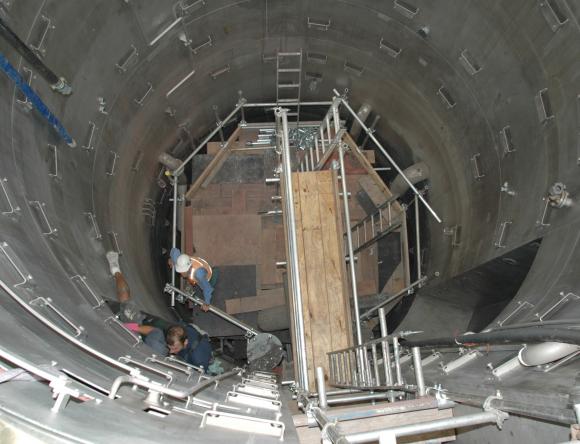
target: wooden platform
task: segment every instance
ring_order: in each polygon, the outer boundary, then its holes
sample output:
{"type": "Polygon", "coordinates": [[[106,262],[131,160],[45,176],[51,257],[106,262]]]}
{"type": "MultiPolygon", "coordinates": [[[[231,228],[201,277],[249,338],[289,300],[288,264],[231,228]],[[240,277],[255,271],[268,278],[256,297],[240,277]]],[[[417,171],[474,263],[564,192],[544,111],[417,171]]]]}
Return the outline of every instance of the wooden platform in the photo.
{"type": "Polygon", "coordinates": [[[297,173],[292,174],[301,287],[304,317],[304,324],[309,372],[310,390],[314,390],[315,368],[321,365],[329,374],[327,354],[331,351],[352,346],[352,335],[349,297],[350,293],[346,287],[346,275],[342,236],[343,230],[337,190],[336,170],[328,171],[297,173]]]}

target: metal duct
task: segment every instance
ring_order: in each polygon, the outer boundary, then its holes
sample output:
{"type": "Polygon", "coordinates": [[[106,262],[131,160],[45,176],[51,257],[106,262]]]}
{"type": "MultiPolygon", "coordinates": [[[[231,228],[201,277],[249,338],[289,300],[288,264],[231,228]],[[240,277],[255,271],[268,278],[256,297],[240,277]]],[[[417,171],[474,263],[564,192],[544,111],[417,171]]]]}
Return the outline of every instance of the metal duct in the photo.
{"type": "Polygon", "coordinates": [[[159,162],[167,168],[168,170],[173,171],[180,167],[182,163],[182,161],[178,159],[175,158],[167,153],[161,153],[158,157],[159,162]]]}
{"type": "MultiPolygon", "coordinates": [[[[430,170],[426,163],[422,162],[419,162],[407,168],[403,171],[405,175],[413,185],[429,178],[430,174],[430,170]]],[[[408,183],[404,180],[403,176],[399,174],[393,181],[390,186],[391,191],[394,196],[400,196],[404,194],[409,188],[408,183]]]]}
{"type": "Polygon", "coordinates": [[[576,345],[556,342],[547,342],[530,346],[525,346],[519,351],[518,358],[521,364],[525,366],[534,366],[547,364],[563,358],[579,350],[580,350],[580,346],[576,345]]]}

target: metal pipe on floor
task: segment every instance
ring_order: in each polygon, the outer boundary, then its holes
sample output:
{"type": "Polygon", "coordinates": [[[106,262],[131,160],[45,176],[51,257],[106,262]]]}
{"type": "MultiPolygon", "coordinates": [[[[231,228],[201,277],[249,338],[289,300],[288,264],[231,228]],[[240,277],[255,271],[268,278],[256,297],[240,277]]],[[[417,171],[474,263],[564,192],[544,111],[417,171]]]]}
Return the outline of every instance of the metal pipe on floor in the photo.
{"type": "Polygon", "coordinates": [[[422,202],[437,221],[437,222],[441,223],[442,221],[432,207],[427,202],[417,189],[407,177],[403,171],[380,143],[370,130],[359,117],[355,111],[353,110],[345,99],[341,97],[337,90],[332,90],[336,96],[341,98],[341,100],[344,105],[359,123],[364,131],[365,131],[392,165],[422,202]]]}
{"type": "Polygon", "coordinates": [[[356,335],[357,345],[362,345],[362,335],[361,328],[357,286],[354,257],[350,219],[350,213],[347,196],[348,196],[348,192],[346,184],[346,175],[344,163],[344,151],[342,143],[339,143],[338,149],[339,155],[339,161],[341,180],[340,180],[342,188],[346,230],[347,236],[348,253],[351,282],[356,330],[356,335]]]}
{"type": "Polygon", "coordinates": [[[72,93],[72,89],[64,77],[59,76],[52,71],[18,36],[0,17],[0,34],[8,44],[20,54],[31,66],[38,73],[48,82],[53,90],[63,95],[69,95],[72,93]]]}
{"type": "Polygon", "coordinates": [[[508,414],[497,410],[493,410],[480,413],[419,423],[406,425],[380,430],[340,436],[335,443],[347,443],[351,444],[372,442],[379,441],[385,437],[395,438],[422,434],[484,424],[497,424],[499,428],[505,419],[509,418],[508,414]]]}
{"type": "Polygon", "coordinates": [[[438,399],[430,397],[405,401],[400,401],[396,403],[375,405],[365,404],[366,410],[359,409],[329,410],[325,413],[331,421],[355,420],[380,416],[394,415],[403,413],[436,409],[443,410],[455,407],[456,403],[452,401],[443,399],[438,399]]]}
{"type": "Polygon", "coordinates": [[[316,367],[316,380],[318,396],[318,400],[320,408],[327,408],[328,404],[326,394],[325,382],[324,369],[321,367],[316,367]]]}
{"type": "Polygon", "coordinates": [[[327,405],[347,404],[352,403],[364,401],[376,400],[380,400],[388,398],[389,394],[385,392],[381,393],[357,394],[331,397],[327,399],[327,405]]]}
{"type": "Polygon", "coordinates": [[[419,347],[413,347],[412,349],[413,363],[415,374],[417,389],[417,396],[422,397],[426,395],[425,382],[422,367],[422,363],[420,349],[419,347]]]}
{"type": "Polygon", "coordinates": [[[275,112],[276,116],[281,122],[281,127],[282,133],[281,137],[282,147],[281,152],[282,156],[283,182],[284,187],[286,212],[285,212],[288,228],[288,261],[290,264],[289,270],[291,293],[293,296],[295,315],[296,342],[299,374],[298,377],[300,385],[304,390],[308,390],[309,385],[308,376],[308,366],[306,348],[306,343],[304,329],[304,319],[300,281],[299,261],[297,247],[297,239],[295,221],[295,212],[292,181],[292,167],[290,155],[290,146],[288,130],[287,110],[280,108],[276,108],[275,112]]]}

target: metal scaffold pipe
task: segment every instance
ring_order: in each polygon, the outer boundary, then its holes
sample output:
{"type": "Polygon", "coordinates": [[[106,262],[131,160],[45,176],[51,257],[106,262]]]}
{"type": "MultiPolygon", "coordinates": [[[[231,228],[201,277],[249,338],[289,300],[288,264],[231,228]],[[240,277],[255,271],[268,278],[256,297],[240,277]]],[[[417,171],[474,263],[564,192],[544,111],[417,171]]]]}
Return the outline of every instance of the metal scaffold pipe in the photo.
{"type": "MultiPolygon", "coordinates": [[[[173,182],[173,202],[172,215],[173,219],[172,224],[172,248],[176,248],[177,228],[177,216],[178,194],[178,181],[177,177],[174,177],[173,182]]],[[[174,288],[176,283],[175,276],[175,270],[172,266],[171,271],[171,284],[174,288]]],[[[175,305],[175,291],[171,291],[171,306],[174,307],[175,305]]]]}
{"type": "Polygon", "coordinates": [[[224,126],[233,118],[246,103],[246,99],[241,98],[236,106],[228,116],[219,123],[216,127],[197,147],[183,162],[179,167],[174,170],[171,174],[176,177],[182,174],[186,166],[193,158],[217,133],[221,131],[224,126]]]}
{"type": "Polygon", "coordinates": [[[353,109],[351,108],[346,99],[342,98],[336,89],[333,91],[336,96],[341,98],[343,104],[358,122],[363,129],[369,136],[388,160],[409,186],[437,221],[437,222],[441,223],[442,221],[433,208],[429,205],[425,199],[394,160],[388,153],[371,131],[364,123],[353,109]]]}
{"type": "Polygon", "coordinates": [[[414,365],[415,374],[417,389],[417,396],[422,397],[426,395],[425,381],[423,374],[422,363],[420,349],[419,347],[412,347],[413,367],[414,365]]]}
{"type": "MultiPolygon", "coordinates": [[[[231,315],[218,308],[210,303],[208,311],[215,314],[225,320],[245,331],[247,336],[255,336],[259,333],[256,329],[231,315]]],[[[166,284],[164,291],[168,293],[173,292],[178,293],[186,299],[191,301],[199,306],[206,305],[205,301],[192,295],[188,294],[173,286],[169,284],[166,284]]]]}
{"type": "Polygon", "coordinates": [[[351,284],[355,317],[356,335],[357,345],[362,345],[362,336],[360,320],[360,314],[358,300],[358,296],[354,257],[350,219],[350,212],[348,204],[348,191],[346,185],[346,174],[344,164],[344,150],[342,144],[339,143],[338,151],[339,153],[339,162],[341,178],[341,184],[342,188],[346,230],[350,274],[351,278],[351,284]]]}
{"type": "Polygon", "coordinates": [[[281,125],[281,135],[278,139],[281,144],[282,170],[283,186],[285,198],[285,216],[287,225],[288,255],[290,285],[294,308],[295,340],[297,351],[296,355],[298,362],[298,381],[302,389],[308,390],[309,383],[308,372],[308,366],[306,350],[306,342],[304,328],[302,297],[300,282],[299,260],[298,256],[292,178],[292,167],[290,153],[290,146],[288,130],[287,110],[282,108],[276,108],[275,111],[276,118],[281,125]]]}

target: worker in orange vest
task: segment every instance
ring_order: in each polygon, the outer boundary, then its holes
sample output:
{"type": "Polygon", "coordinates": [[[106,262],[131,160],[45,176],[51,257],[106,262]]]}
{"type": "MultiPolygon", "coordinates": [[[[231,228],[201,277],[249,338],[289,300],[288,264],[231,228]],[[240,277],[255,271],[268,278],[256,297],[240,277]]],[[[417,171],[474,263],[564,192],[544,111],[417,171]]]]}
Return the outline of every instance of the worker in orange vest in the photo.
{"type": "Polygon", "coordinates": [[[193,257],[186,254],[181,254],[180,250],[173,247],[170,253],[172,267],[173,265],[176,271],[181,274],[181,276],[187,279],[192,286],[198,285],[202,289],[204,297],[205,303],[202,307],[202,311],[208,312],[214,289],[209,282],[212,276],[212,268],[205,260],[199,257],[193,257]]]}

